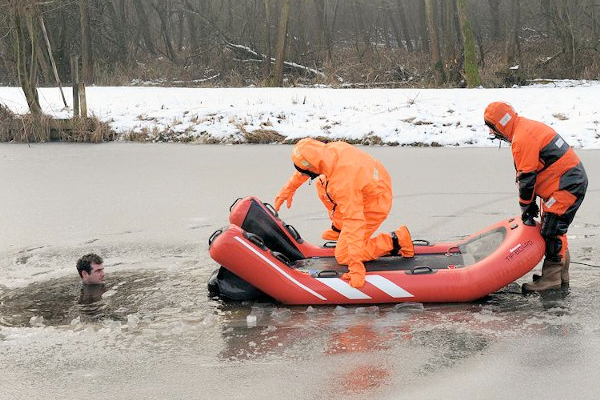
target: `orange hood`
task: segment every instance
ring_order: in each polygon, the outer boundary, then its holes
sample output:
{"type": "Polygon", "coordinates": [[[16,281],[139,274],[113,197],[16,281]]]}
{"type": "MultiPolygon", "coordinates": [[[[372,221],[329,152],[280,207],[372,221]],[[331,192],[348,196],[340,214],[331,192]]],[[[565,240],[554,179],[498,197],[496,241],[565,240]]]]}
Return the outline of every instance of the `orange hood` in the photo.
{"type": "Polygon", "coordinates": [[[318,175],[323,174],[328,175],[334,163],[335,155],[324,143],[311,138],[306,138],[299,141],[295,146],[292,152],[291,158],[295,166],[300,169],[309,171],[318,175]]]}
{"type": "Polygon", "coordinates": [[[514,132],[514,128],[518,115],[510,104],[503,102],[494,102],[489,104],[485,110],[484,115],[485,124],[510,142],[512,142],[514,132]]]}

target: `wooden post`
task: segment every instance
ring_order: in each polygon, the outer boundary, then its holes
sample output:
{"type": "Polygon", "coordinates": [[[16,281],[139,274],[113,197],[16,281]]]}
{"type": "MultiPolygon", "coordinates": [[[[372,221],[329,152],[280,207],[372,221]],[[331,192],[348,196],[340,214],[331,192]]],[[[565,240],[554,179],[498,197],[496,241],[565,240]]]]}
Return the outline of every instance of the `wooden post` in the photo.
{"type": "Polygon", "coordinates": [[[71,57],[71,72],[73,95],[73,117],[79,117],[80,112],[79,97],[79,84],[78,61],[78,55],[73,54],[71,57]]]}
{"type": "Polygon", "coordinates": [[[83,118],[87,118],[87,102],[86,97],[85,84],[83,83],[79,83],[79,87],[80,109],[80,116],[83,118]]]}

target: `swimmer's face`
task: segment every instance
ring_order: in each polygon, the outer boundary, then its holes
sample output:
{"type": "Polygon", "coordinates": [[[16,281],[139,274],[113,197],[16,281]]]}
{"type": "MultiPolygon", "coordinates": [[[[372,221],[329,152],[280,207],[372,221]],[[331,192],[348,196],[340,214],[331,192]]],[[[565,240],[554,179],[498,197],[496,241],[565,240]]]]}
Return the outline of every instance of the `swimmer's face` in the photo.
{"type": "Polygon", "coordinates": [[[84,284],[94,285],[95,284],[103,284],[105,279],[104,266],[101,264],[91,263],[91,270],[89,274],[85,271],[82,272],[82,280],[84,284]]]}

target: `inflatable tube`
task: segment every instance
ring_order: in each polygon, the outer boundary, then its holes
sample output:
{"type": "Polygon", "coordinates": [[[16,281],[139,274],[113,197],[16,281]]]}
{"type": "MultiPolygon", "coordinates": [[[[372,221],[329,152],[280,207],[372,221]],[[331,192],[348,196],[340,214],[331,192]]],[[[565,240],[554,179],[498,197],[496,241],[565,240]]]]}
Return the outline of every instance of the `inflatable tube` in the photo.
{"type": "Polygon", "coordinates": [[[532,227],[524,225],[519,218],[511,218],[497,223],[460,241],[435,244],[415,243],[415,258],[386,257],[365,264],[367,271],[365,286],[359,289],[353,288],[340,276],[348,270],[334,261],[332,247],[319,247],[302,240],[295,230],[281,220],[271,207],[252,197],[237,201],[232,207],[229,227],[214,233],[209,240],[210,256],[228,271],[272,298],[285,304],[355,304],[413,302],[463,302],[474,301],[498,290],[519,278],[534,268],[543,256],[545,248],[539,225],[532,227]]]}

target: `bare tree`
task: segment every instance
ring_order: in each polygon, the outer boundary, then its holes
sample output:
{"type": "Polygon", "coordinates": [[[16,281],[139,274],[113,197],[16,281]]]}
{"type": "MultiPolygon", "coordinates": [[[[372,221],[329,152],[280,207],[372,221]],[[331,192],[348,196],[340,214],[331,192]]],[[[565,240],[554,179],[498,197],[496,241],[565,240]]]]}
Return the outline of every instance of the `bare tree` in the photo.
{"type": "Polygon", "coordinates": [[[327,60],[330,61],[333,59],[332,49],[332,45],[328,27],[328,19],[325,6],[325,0],[314,0],[316,11],[316,16],[318,31],[318,39],[319,47],[326,49],[327,53],[327,60]]]}
{"type": "Polygon", "coordinates": [[[272,56],[271,49],[271,0],[264,0],[265,18],[265,54],[266,56],[264,62],[264,78],[269,79],[271,75],[271,60],[272,56]]]}
{"type": "Polygon", "coordinates": [[[477,61],[477,56],[476,52],[475,39],[467,13],[467,5],[466,0],[456,0],[457,9],[458,13],[460,26],[463,42],[464,64],[465,75],[468,87],[477,87],[481,85],[481,81],[477,61]]]}
{"type": "MultiPolygon", "coordinates": [[[[37,8],[43,14],[59,77],[66,81],[70,78],[70,54],[79,54],[82,62],[82,77],[86,82],[121,83],[120,79],[156,79],[181,75],[180,79],[215,78],[221,85],[246,83],[273,84],[274,60],[280,61],[278,73],[312,80],[325,66],[347,82],[372,83],[384,76],[394,76],[399,66],[413,78],[412,84],[462,84],[477,85],[479,69],[485,73],[486,84],[497,84],[498,72],[505,73],[507,64],[520,65],[519,73],[549,77],[594,78],[600,73],[600,0],[536,0],[515,2],[511,0],[331,0],[289,1],[290,15],[282,22],[288,0],[0,0],[0,79],[5,83],[21,83],[22,65],[18,68],[13,44],[17,44],[14,7],[37,8]],[[423,74],[421,70],[434,65],[435,74],[423,74]]],[[[27,76],[45,85],[56,80],[43,40],[30,40],[42,35],[37,18],[29,27],[22,11],[19,15],[21,34],[28,58],[33,57],[27,68],[27,76]]],[[[21,48],[20,61],[25,58],[21,48]]]]}
{"type": "Polygon", "coordinates": [[[37,80],[38,62],[37,55],[38,47],[36,29],[34,22],[37,20],[38,9],[37,4],[21,0],[16,0],[12,2],[10,11],[14,27],[13,34],[13,45],[16,53],[16,57],[18,76],[20,84],[25,96],[31,113],[38,115],[42,114],[42,110],[39,103],[39,98],[37,88],[37,80]]]}
{"type": "Polygon", "coordinates": [[[491,21],[491,29],[490,33],[493,39],[499,39],[500,35],[500,0],[488,0],[489,5],[490,9],[491,21]]]}
{"type": "Polygon", "coordinates": [[[94,83],[94,67],[92,43],[92,35],[89,23],[90,16],[89,15],[89,7],[88,0],[79,0],[80,18],[81,46],[82,72],[82,80],[86,83],[94,83]]]}
{"type": "Polygon", "coordinates": [[[508,21],[505,57],[506,63],[509,73],[507,78],[509,79],[509,84],[520,84],[524,83],[524,66],[521,59],[521,50],[519,36],[519,32],[521,27],[520,14],[520,0],[511,0],[510,11],[512,18],[508,21]]]}
{"type": "Polygon", "coordinates": [[[287,41],[287,28],[289,19],[291,4],[291,0],[284,0],[282,6],[279,19],[276,57],[276,61],[274,73],[274,82],[276,86],[283,86],[283,68],[285,60],[285,52],[287,41]]]}
{"type": "Polygon", "coordinates": [[[437,23],[434,13],[434,6],[431,0],[424,0],[425,9],[429,39],[429,44],[431,59],[435,75],[436,84],[440,85],[446,83],[446,75],[440,52],[439,35],[437,28],[437,23]]]}

